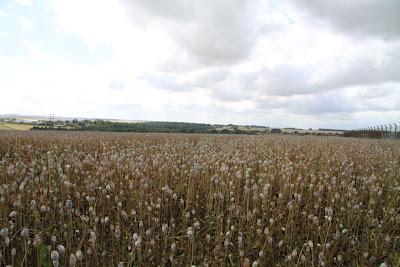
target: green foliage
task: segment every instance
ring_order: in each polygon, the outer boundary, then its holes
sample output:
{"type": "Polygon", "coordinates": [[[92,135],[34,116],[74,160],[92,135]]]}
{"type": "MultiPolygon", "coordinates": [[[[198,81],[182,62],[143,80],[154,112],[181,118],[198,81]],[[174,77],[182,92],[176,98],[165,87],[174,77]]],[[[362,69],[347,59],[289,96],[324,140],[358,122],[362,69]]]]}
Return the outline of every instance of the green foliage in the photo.
{"type": "Polygon", "coordinates": [[[139,122],[135,123],[121,122],[115,122],[104,120],[84,120],[80,121],[74,120],[73,121],[59,122],[53,126],[46,123],[34,126],[31,130],[40,130],[83,131],[93,131],[116,132],[131,132],[164,133],[197,133],[220,134],[257,134],[265,131],[247,128],[244,130],[235,125],[229,124],[228,128],[220,129],[220,125],[215,125],[199,123],[173,122],[139,122]]]}
{"type": "Polygon", "coordinates": [[[43,244],[45,243],[41,243],[39,246],[39,262],[41,263],[41,267],[51,267],[50,259],[49,258],[47,254],[47,250],[45,245],[43,244]]]}

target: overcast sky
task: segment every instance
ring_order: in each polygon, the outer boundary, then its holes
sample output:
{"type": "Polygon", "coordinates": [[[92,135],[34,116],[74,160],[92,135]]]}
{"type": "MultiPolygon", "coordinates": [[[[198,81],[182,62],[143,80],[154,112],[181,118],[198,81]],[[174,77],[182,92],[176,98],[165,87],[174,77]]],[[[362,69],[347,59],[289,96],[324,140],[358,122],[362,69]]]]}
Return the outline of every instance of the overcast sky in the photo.
{"type": "Polygon", "coordinates": [[[338,0],[334,1],[288,0],[113,0],[0,0],[0,114],[8,113],[63,116],[219,123],[250,124],[276,126],[350,129],[383,123],[400,121],[400,0],[338,0]]]}

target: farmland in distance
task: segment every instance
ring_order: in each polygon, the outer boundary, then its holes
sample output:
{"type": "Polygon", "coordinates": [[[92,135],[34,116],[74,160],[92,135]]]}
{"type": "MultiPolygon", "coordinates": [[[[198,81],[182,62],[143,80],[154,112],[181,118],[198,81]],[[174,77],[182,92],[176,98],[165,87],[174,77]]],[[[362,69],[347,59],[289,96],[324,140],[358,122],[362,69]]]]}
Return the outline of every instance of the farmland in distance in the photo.
{"type": "Polygon", "coordinates": [[[23,132],[0,131],[0,229],[1,265],[26,266],[280,266],[378,266],[383,263],[399,265],[400,245],[400,142],[390,141],[329,137],[274,135],[253,135],[151,134],[35,131],[23,132]]]}
{"type": "Polygon", "coordinates": [[[16,131],[14,130],[24,131],[32,130],[33,126],[32,124],[26,124],[8,123],[1,123],[0,121],[0,130],[9,130],[16,131]]]}

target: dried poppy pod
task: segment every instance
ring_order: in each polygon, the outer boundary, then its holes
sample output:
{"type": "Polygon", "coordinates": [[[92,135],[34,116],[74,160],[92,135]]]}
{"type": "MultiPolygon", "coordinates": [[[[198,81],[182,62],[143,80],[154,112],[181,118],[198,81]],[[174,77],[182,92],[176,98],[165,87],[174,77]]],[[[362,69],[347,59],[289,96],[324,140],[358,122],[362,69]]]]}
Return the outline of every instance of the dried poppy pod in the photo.
{"type": "Polygon", "coordinates": [[[26,239],[29,235],[29,231],[28,228],[24,227],[26,228],[24,228],[21,230],[21,234],[20,234],[22,238],[26,239]]]}
{"type": "Polygon", "coordinates": [[[75,267],[77,262],[77,259],[75,255],[73,254],[71,254],[69,260],[69,266],[71,267],[75,267]]]}
{"type": "Polygon", "coordinates": [[[65,207],[68,209],[72,209],[73,207],[73,203],[71,199],[67,199],[69,200],[66,200],[65,207]]]}

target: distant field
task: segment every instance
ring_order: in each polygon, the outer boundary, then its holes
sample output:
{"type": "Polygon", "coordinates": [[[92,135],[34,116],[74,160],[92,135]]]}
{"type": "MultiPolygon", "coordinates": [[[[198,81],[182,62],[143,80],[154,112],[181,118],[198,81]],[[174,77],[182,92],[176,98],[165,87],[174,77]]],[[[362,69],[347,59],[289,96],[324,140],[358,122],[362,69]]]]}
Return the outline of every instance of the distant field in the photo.
{"type": "Polygon", "coordinates": [[[0,123],[0,130],[13,130],[26,131],[30,130],[33,126],[34,125],[28,124],[23,124],[5,123],[0,123]]]}
{"type": "Polygon", "coordinates": [[[296,132],[302,134],[332,134],[330,135],[337,134],[343,134],[343,131],[337,130],[339,131],[331,131],[317,130],[299,129],[281,129],[283,133],[292,133],[296,132]]]}

